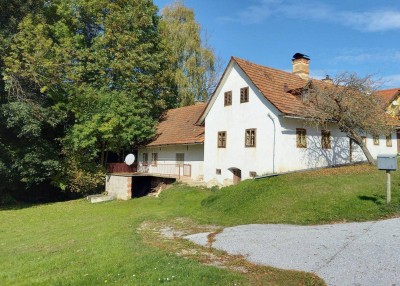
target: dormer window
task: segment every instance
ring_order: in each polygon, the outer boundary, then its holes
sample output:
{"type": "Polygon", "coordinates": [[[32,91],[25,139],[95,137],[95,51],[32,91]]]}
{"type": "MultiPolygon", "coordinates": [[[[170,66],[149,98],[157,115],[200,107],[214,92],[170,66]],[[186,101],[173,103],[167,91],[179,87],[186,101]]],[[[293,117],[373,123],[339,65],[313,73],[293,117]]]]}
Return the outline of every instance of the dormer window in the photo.
{"type": "Polygon", "coordinates": [[[240,103],[244,103],[249,101],[249,87],[245,87],[240,89],[240,103]]]}

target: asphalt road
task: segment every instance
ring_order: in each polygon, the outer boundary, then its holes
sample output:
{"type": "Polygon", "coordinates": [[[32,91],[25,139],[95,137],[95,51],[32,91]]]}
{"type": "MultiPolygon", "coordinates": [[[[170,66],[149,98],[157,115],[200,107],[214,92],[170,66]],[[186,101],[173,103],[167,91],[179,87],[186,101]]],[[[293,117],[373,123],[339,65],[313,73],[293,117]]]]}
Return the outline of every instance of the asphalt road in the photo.
{"type": "MultiPolygon", "coordinates": [[[[347,285],[400,286],[400,218],[374,222],[352,223],[316,226],[272,225],[244,225],[227,228],[221,233],[217,235],[212,247],[234,254],[244,255],[249,261],[259,264],[272,266],[283,269],[291,269],[317,273],[319,277],[323,278],[328,285],[342,286],[347,285]]],[[[188,236],[185,238],[202,245],[206,245],[208,232],[188,236]]]]}

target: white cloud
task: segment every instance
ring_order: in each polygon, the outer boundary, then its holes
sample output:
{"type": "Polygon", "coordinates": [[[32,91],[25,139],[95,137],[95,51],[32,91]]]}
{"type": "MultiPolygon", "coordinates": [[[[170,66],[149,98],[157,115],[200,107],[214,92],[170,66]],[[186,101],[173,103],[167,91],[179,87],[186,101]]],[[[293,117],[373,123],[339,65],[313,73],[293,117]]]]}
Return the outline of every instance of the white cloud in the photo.
{"type": "Polygon", "coordinates": [[[340,13],[340,16],[346,25],[351,26],[355,28],[360,30],[373,32],[380,31],[392,30],[396,29],[400,29],[400,11],[382,10],[381,11],[365,12],[358,13],[350,12],[346,12],[340,13]]]}
{"type": "Polygon", "coordinates": [[[344,62],[360,63],[371,62],[400,62],[400,51],[388,50],[384,50],[386,51],[378,51],[374,53],[367,53],[360,51],[350,51],[346,52],[343,54],[336,57],[335,56],[335,61],[344,62]]]}
{"type": "Polygon", "coordinates": [[[261,23],[267,19],[273,17],[283,17],[293,19],[297,19],[329,22],[351,27],[351,28],[363,31],[371,32],[393,30],[400,29],[400,12],[392,9],[358,12],[336,10],[331,6],[315,1],[274,0],[259,0],[256,4],[250,5],[234,17],[227,17],[220,19],[237,22],[244,24],[256,24],[261,23]]]}

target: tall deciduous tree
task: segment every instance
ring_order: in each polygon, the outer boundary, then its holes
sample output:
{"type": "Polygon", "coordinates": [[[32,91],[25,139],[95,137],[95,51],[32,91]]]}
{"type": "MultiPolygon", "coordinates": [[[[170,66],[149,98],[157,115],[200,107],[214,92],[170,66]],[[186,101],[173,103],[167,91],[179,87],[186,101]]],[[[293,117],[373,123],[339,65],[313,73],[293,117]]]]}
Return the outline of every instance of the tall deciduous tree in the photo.
{"type": "Polygon", "coordinates": [[[324,83],[310,81],[307,87],[302,92],[302,97],[304,102],[308,107],[305,111],[308,117],[321,126],[323,126],[328,122],[335,122],[341,130],[358,145],[359,145],[370,164],[375,164],[374,160],[363,140],[363,136],[367,134],[376,136],[383,135],[390,135],[396,123],[395,119],[388,115],[382,107],[382,103],[373,95],[378,84],[369,76],[361,78],[355,74],[347,73],[342,73],[336,77],[333,81],[328,81],[324,83]]]}
{"type": "MultiPolygon", "coordinates": [[[[166,53],[159,35],[157,9],[151,0],[123,0],[119,1],[97,0],[57,0],[45,2],[36,13],[29,13],[20,19],[17,32],[10,37],[10,46],[4,58],[4,77],[6,85],[7,95],[2,111],[7,126],[14,134],[13,140],[29,142],[32,148],[25,148],[26,154],[22,155],[24,166],[10,166],[22,177],[24,171],[27,182],[49,179],[63,188],[73,182],[83,183],[79,178],[98,172],[106,160],[107,151],[119,152],[152,136],[156,120],[165,109],[175,105],[176,98],[170,88],[170,79],[168,73],[163,72],[167,68],[166,53]],[[25,173],[28,169],[36,172],[25,173]],[[39,156],[38,151],[44,154],[39,156]]],[[[18,152],[12,153],[18,158],[18,152]]]]}
{"type": "Polygon", "coordinates": [[[212,49],[207,43],[207,41],[202,41],[201,36],[201,26],[196,22],[194,11],[184,6],[184,1],[176,1],[172,4],[165,7],[162,11],[162,16],[160,26],[163,39],[169,51],[169,55],[170,69],[173,73],[181,106],[191,105],[198,101],[206,101],[216,84],[218,75],[218,66],[219,62],[216,58],[212,49]]]}

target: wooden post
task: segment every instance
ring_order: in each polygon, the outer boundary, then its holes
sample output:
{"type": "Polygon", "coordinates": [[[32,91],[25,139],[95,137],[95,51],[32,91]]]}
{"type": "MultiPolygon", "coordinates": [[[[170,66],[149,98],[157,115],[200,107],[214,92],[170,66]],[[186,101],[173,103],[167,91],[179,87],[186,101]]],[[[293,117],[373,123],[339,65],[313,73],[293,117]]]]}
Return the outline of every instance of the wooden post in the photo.
{"type": "Polygon", "coordinates": [[[386,170],[386,187],[387,199],[387,203],[389,206],[391,199],[391,182],[390,171],[388,170],[386,170]]]}

